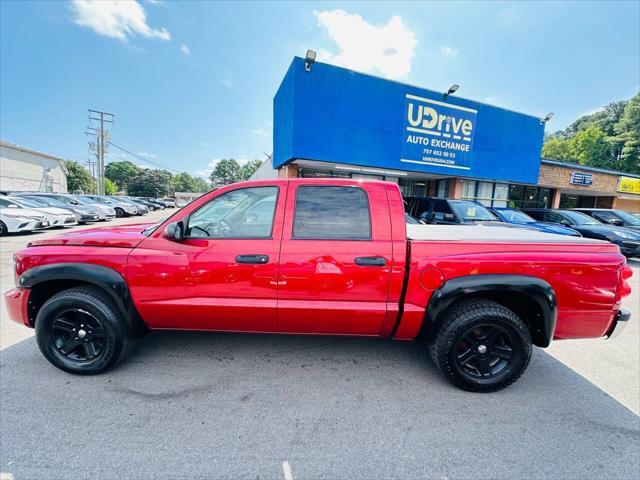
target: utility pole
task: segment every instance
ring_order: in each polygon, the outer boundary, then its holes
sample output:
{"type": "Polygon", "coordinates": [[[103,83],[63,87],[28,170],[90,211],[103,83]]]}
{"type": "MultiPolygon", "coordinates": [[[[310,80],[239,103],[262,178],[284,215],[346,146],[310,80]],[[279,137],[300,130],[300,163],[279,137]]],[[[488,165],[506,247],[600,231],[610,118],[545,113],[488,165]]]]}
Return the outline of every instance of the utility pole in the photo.
{"type": "Polygon", "coordinates": [[[92,132],[84,132],[90,135],[94,135],[96,140],[94,145],[90,141],[90,150],[95,153],[97,159],[96,166],[96,175],[98,194],[104,195],[105,191],[104,186],[104,175],[105,163],[106,143],[111,139],[109,131],[105,129],[105,123],[114,125],[114,115],[110,113],[89,109],[89,117],[90,126],[86,128],[92,132]],[[93,121],[99,122],[97,128],[90,125],[93,121]]]}
{"type": "Polygon", "coordinates": [[[96,174],[95,169],[96,161],[88,160],[84,163],[86,163],[88,169],[92,176],[92,177],[96,178],[96,174]]]}

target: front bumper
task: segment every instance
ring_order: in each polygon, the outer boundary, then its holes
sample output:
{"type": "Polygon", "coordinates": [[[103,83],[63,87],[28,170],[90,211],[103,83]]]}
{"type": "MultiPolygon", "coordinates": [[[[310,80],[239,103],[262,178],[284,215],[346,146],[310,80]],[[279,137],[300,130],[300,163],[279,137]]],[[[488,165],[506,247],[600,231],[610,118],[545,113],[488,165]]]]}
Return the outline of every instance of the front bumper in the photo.
{"type": "Polygon", "coordinates": [[[617,314],[609,330],[605,335],[606,339],[611,339],[619,337],[622,333],[626,327],[631,316],[631,312],[625,309],[620,309],[617,314]]]}
{"type": "Polygon", "coordinates": [[[29,296],[30,290],[25,288],[15,288],[4,293],[4,295],[6,308],[10,319],[18,323],[23,324],[29,327],[34,327],[30,324],[28,316],[29,296]]]}

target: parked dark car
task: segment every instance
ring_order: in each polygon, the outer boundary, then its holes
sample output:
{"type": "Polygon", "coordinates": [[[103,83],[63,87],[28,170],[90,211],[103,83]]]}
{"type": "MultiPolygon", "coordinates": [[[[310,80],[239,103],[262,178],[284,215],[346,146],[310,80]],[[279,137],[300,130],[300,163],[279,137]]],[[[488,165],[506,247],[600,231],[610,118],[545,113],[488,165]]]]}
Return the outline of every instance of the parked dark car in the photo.
{"type": "Polygon", "coordinates": [[[640,231],[640,218],[637,217],[628,212],[620,210],[593,208],[576,208],[575,210],[590,216],[604,223],[615,226],[621,226],[638,231],[640,231]]]}
{"type": "Polygon", "coordinates": [[[593,218],[580,212],[572,210],[532,209],[523,209],[523,211],[536,220],[558,224],[572,228],[580,232],[584,237],[605,240],[607,240],[619,246],[621,253],[627,257],[635,257],[640,256],[640,233],[630,229],[604,224],[593,218]]]}
{"type": "Polygon", "coordinates": [[[482,222],[499,222],[500,220],[483,205],[474,201],[466,200],[458,200],[428,197],[405,197],[405,209],[410,215],[427,223],[444,224],[466,224],[482,222]]]}
{"type": "Polygon", "coordinates": [[[503,222],[530,228],[543,232],[557,234],[575,236],[581,236],[580,232],[572,228],[557,224],[552,223],[540,222],[520,210],[506,207],[494,207],[488,209],[493,213],[503,222]]]}

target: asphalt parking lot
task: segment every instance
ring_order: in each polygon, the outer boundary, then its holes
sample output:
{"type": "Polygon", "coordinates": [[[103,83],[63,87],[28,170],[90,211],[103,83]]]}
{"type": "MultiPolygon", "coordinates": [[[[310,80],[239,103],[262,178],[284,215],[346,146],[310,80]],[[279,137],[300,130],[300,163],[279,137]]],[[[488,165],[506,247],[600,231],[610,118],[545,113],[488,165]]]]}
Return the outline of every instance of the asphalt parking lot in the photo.
{"type": "MultiPolygon", "coordinates": [[[[50,366],[39,353],[31,331],[10,321],[2,305],[0,326],[0,471],[17,479],[210,478],[294,479],[372,478],[640,478],[640,267],[640,262],[634,261],[633,295],[624,302],[634,315],[624,335],[617,340],[557,342],[546,350],[536,349],[528,371],[518,383],[501,392],[485,395],[460,392],[442,379],[421,344],[377,339],[166,332],[145,336],[125,363],[107,374],[93,377],[72,376],[50,366]]],[[[11,254],[31,239],[58,233],[50,232],[0,238],[1,285],[3,292],[12,286],[11,254]]],[[[165,210],[140,218],[116,220],[110,223],[153,222],[168,215],[165,210]]]]}

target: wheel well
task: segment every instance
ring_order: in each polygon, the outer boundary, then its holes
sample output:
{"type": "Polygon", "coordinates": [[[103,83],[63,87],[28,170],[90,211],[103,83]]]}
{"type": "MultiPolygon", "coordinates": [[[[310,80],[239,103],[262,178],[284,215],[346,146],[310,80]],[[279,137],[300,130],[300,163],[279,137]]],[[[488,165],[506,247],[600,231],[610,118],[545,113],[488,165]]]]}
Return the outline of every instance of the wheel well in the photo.
{"type": "Polygon", "coordinates": [[[28,319],[31,327],[35,327],[35,320],[38,313],[43,304],[50,298],[61,291],[80,286],[95,286],[91,283],[77,280],[72,280],[54,280],[42,282],[32,286],[30,290],[28,305],[28,319]]]}
{"type": "Polygon", "coordinates": [[[512,291],[491,290],[471,293],[459,296],[443,311],[439,314],[437,318],[423,322],[423,336],[430,339],[438,329],[447,312],[459,302],[463,300],[476,299],[484,299],[492,301],[499,304],[512,311],[524,321],[529,329],[532,337],[533,344],[539,346],[545,344],[544,331],[544,313],[538,302],[526,294],[512,291]]]}
{"type": "MultiPolygon", "coordinates": [[[[27,314],[29,323],[31,327],[35,327],[35,320],[40,309],[48,299],[62,291],[81,286],[90,287],[105,293],[110,297],[113,298],[109,291],[102,287],[91,282],[74,279],[57,279],[41,282],[30,287],[31,291],[29,297],[27,314]]],[[[146,326],[135,309],[134,306],[127,311],[120,308],[121,312],[126,323],[131,325],[131,335],[138,336],[144,335],[147,331],[146,326]]]]}

